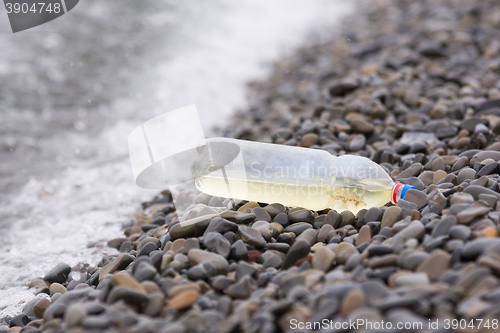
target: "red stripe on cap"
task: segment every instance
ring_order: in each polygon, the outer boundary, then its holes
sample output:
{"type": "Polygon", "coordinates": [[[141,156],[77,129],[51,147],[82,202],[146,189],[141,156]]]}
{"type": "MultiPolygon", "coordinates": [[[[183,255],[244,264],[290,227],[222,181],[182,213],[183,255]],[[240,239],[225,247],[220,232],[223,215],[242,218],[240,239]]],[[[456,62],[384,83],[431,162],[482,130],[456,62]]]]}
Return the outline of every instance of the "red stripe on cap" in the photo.
{"type": "Polygon", "coordinates": [[[393,187],[392,198],[392,200],[394,204],[397,204],[397,194],[400,187],[405,186],[402,183],[398,182],[397,181],[393,187]]]}

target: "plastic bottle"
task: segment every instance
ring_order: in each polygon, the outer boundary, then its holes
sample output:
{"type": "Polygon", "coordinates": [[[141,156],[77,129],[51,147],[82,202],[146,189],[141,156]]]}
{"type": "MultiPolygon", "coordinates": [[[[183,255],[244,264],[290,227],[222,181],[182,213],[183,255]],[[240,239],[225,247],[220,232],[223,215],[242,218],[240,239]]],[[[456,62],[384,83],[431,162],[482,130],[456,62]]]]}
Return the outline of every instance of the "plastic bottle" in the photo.
{"type": "Polygon", "coordinates": [[[389,201],[396,204],[412,186],[395,183],[382,167],[369,159],[360,156],[348,155],[337,157],[323,150],[222,138],[212,138],[197,149],[198,157],[192,164],[191,172],[195,178],[196,187],[202,192],[216,196],[268,203],[280,203],[286,206],[301,207],[314,210],[333,209],[338,211],[349,210],[355,213],[364,208],[384,206],[389,201]]]}

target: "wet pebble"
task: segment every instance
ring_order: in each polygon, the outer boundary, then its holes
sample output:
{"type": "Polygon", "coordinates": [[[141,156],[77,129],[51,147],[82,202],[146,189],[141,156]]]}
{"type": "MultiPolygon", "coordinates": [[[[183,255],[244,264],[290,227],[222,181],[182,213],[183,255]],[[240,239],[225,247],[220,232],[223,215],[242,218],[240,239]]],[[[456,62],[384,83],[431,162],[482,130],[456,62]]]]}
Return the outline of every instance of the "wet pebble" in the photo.
{"type": "Polygon", "coordinates": [[[51,283],[64,283],[68,277],[71,271],[71,267],[68,265],[64,263],[59,263],[51,270],[44,276],[43,280],[48,282],[51,283]]]}

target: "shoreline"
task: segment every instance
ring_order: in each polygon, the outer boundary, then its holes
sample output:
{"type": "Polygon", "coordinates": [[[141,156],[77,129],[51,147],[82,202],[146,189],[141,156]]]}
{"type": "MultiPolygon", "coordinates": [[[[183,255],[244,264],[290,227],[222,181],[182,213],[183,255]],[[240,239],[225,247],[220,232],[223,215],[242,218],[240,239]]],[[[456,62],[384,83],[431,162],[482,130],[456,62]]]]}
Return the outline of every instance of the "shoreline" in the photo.
{"type": "Polygon", "coordinates": [[[436,332],[445,331],[445,320],[473,320],[471,331],[494,332],[493,322],[500,314],[496,306],[500,300],[500,186],[500,139],[500,10],[489,0],[471,4],[466,1],[407,2],[394,0],[371,2],[348,20],[332,41],[299,49],[297,53],[278,62],[267,80],[250,84],[249,109],[235,116],[233,128],[226,131],[225,136],[326,150],[335,155],[352,153],[367,157],[381,165],[393,179],[417,187],[397,204],[360,210],[356,216],[349,211],[313,211],[274,204],[243,203],[231,211],[228,199],[198,195],[189,216],[211,216],[187,227],[180,226],[167,191],[135,213],[135,223],[124,230],[124,236],[107,242],[121,254],[104,257],[96,267],[58,265],[43,278],[29,284],[41,296],[10,322],[14,332],[24,332],[68,330],[123,330],[127,327],[154,332],[192,332],[197,326],[209,332],[291,331],[293,324],[334,320],[341,323],[359,319],[372,322],[442,323],[436,332]]]}

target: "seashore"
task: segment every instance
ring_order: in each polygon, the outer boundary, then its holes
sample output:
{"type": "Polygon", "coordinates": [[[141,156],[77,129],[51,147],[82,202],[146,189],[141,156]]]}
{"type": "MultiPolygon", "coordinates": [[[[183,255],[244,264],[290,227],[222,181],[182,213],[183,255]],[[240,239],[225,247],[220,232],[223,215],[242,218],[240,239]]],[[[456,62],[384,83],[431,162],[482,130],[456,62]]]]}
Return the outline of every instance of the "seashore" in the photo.
{"type": "Polygon", "coordinates": [[[142,332],[296,332],[316,330],[322,332],[374,331],[405,332],[497,332],[500,318],[500,187],[500,41],[500,7],[490,0],[468,1],[463,0],[413,1],[366,1],[342,26],[341,31],[329,41],[306,47],[277,62],[267,80],[250,84],[248,109],[237,114],[225,136],[325,150],[335,155],[354,154],[367,157],[381,165],[394,180],[415,186],[398,204],[364,209],[358,212],[328,210],[314,211],[274,203],[242,202],[234,207],[229,199],[202,194],[188,198],[194,204],[184,217],[197,223],[180,224],[168,190],[161,193],[150,202],[144,202],[121,237],[110,240],[107,245],[118,250],[95,265],[69,266],[63,263],[29,285],[37,297],[0,328],[0,332],[117,331],[142,332]]]}

